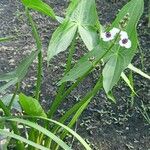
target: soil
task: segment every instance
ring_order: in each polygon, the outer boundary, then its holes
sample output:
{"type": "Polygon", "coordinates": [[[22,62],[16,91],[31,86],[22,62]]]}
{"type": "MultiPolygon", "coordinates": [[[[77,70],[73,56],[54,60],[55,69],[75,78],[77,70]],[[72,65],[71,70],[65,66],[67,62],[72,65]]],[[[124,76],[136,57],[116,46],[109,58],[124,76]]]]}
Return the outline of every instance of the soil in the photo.
{"type": "MultiPolygon", "coordinates": [[[[130,91],[122,81],[118,85],[114,90],[115,96],[117,100],[117,104],[113,104],[107,100],[104,92],[99,92],[95,97],[89,106],[78,121],[75,130],[92,145],[93,149],[100,150],[150,150],[150,127],[138,109],[141,108],[142,101],[143,102],[148,111],[150,104],[150,83],[145,79],[134,73],[134,85],[138,95],[134,100],[134,106],[131,108],[129,104],[131,99],[130,91]]],[[[31,34],[31,30],[24,12],[24,9],[19,0],[0,0],[0,37],[11,36],[16,36],[17,38],[12,41],[3,43],[0,44],[0,74],[14,69],[24,56],[30,53],[35,46],[35,42],[31,34]]],[[[66,58],[67,52],[59,55],[53,61],[49,70],[46,65],[46,52],[50,37],[58,25],[58,23],[45,16],[33,11],[32,10],[32,15],[37,24],[43,44],[44,62],[41,102],[44,108],[47,109],[50,105],[56,94],[57,88],[56,84],[62,75],[66,58]]],[[[149,64],[150,52],[149,54],[150,46],[150,30],[148,27],[148,0],[145,0],[145,11],[138,25],[138,30],[140,43],[143,55],[143,66],[141,62],[141,55],[140,50],[135,56],[132,63],[137,67],[148,73],[150,72],[149,64]]],[[[117,13],[128,0],[122,0],[118,1],[112,0],[96,0],[100,20],[103,25],[107,25],[111,23],[117,13]]],[[[98,71],[94,71],[90,76],[85,79],[82,84],[77,87],[66,100],[58,112],[56,117],[59,117],[63,112],[65,110],[74,104],[92,88],[98,75],[98,71]]],[[[37,60],[35,60],[21,86],[21,90],[28,95],[32,95],[35,88],[34,82],[37,78],[35,77],[37,60]]],[[[64,16],[65,12],[65,8],[67,8],[69,0],[44,0],[53,7],[57,15],[64,16]]],[[[85,48],[80,40],[78,44],[76,53],[74,56],[75,61],[86,52],[85,48]]],[[[73,144],[74,150],[82,150],[82,148],[73,144]]],[[[12,88],[6,92],[9,93],[14,89],[12,88]]]]}

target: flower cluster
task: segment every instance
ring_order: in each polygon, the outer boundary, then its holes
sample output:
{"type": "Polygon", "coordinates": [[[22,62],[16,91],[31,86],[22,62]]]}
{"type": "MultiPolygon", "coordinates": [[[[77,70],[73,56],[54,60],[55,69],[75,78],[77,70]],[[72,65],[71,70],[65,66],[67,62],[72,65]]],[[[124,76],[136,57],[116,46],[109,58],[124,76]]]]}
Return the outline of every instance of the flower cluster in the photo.
{"type": "Polygon", "coordinates": [[[117,28],[114,28],[108,32],[101,33],[101,38],[102,36],[103,41],[107,41],[105,42],[113,40],[115,38],[116,34],[118,34],[119,32],[120,36],[120,41],[119,42],[120,46],[127,48],[130,48],[131,46],[131,41],[129,39],[127,32],[123,31],[119,31],[121,30],[117,28]]]}

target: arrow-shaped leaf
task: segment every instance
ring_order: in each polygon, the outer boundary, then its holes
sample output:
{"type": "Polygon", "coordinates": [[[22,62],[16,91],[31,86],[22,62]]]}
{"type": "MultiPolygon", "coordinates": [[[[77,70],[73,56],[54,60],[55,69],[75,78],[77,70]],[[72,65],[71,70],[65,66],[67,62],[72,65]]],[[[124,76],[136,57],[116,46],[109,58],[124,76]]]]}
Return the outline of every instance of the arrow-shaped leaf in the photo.
{"type": "Polygon", "coordinates": [[[92,27],[84,26],[79,25],[78,27],[78,31],[84,43],[88,49],[89,50],[93,50],[94,47],[98,45],[99,37],[98,39],[97,29],[92,27]]]}
{"type": "MultiPolygon", "coordinates": [[[[131,0],[128,4],[123,7],[123,8],[119,13],[111,28],[115,27],[119,28],[120,21],[127,15],[125,14],[129,14],[129,20],[127,23],[127,25],[124,30],[128,33],[129,39],[131,40],[132,44],[131,48],[127,49],[122,47],[118,44],[118,48],[114,47],[117,48],[111,52],[113,52],[113,56],[111,53],[111,56],[107,63],[106,63],[105,67],[103,71],[103,85],[106,92],[107,93],[109,92],[118,81],[122,72],[130,63],[136,51],[137,47],[137,43],[138,39],[137,38],[137,34],[136,27],[140,17],[142,14],[144,6],[144,4],[143,0],[131,0]]],[[[107,45],[107,42],[106,43],[107,45]]]]}
{"type": "Polygon", "coordinates": [[[77,30],[77,26],[72,22],[66,21],[64,21],[56,30],[52,36],[48,49],[48,53],[47,56],[48,54],[47,58],[49,62],[51,58],[61,52],[66,50],[68,48],[72,41],[74,37],[77,30]]]}
{"type": "Polygon", "coordinates": [[[98,45],[98,36],[97,31],[98,29],[96,28],[98,21],[98,17],[96,9],[96,5],[95,0],[76,0],[77,1],[72,1],[69,8],[67,13],[69,17],[70,21],[71,21],[75,22],[78,26],[78,31],[83,41],[88,49],[88,50],[92,50],[94,47],[98,45]]]}
{"type": "Polygon", "coordinates": [[[130,81],[126,75],[125,75],[122,71],[121,76],[126,83],[134,94],[137,95],[130,81]]]}
{"type": "Polygon", "coordinates": [[[51,58],[61,52],[65,51],[71,43],[75,34],[78,28],[78,31],[83,41],[89,50],[91,50],[96,46],[98,45],[98,37],[97,30],[98,30],[96,27],[98,22],[98,18],[97,16],[95,0],[84,0],[78,1],[80,0],[74,0],[76,1],[71,1],[71,2],[67,11],[67,16],[63,23],[59,26],[53,34],[51,39],[50,42],[48,50],[48,60],[49,62],[51,58]]]}

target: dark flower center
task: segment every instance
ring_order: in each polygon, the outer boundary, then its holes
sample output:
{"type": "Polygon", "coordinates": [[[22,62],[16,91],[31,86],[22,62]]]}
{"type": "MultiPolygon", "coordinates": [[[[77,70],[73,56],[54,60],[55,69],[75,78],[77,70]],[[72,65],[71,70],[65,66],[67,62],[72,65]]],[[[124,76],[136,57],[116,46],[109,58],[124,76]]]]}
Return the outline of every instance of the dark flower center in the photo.
{"type": "Polygon", "coordinates": [[[122,42],[124,44],[126,44],[128,41],[128,39],[123,39],[122,42]]]}
{"type": "Polygon", "coordinates": [[[111,33],[110,32],[106,32],[106,37],[109,38],[111,37],[111,33]]]}

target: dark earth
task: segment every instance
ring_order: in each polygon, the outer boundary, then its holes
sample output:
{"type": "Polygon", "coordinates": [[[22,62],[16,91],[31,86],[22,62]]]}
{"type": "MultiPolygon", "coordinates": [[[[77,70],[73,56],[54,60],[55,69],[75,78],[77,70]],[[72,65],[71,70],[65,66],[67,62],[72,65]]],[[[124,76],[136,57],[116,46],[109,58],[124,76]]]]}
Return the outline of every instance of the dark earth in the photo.
{"type": "MultiPolygon", "coordinates": [[[[147,112],[150,117],[150,82],[137,74],[133,74],[134,78],[134,85],[138,95],[134,99],[134,104],[131,108],[130,103],[131,99],[130,90],[124,83],[122,80],[113,91],[117,101],[117,104],[113,104],[106,99],[106,95],[103,91],[98,93],[76,124],[75,130],[96,150],[150,150],[150,125],[144,118],[141,112],[142,111],[143,113],[142,104],[143,103],[147,112]]],[[[20,0],[0,0],[0,37],[15,36],[14,40],[0,44],[0,74],[13,70],[23,57],[30,53],[35,46],[35,42],[31,34],[31,30],[24,12],[24,8],[20,2],[20,0]]],[[[38,30],[42,39],[43,45],[44,60],[43,79],[41,97],[41,102],[44,108],[48,109],[55,96],[57,89],[56,83],[57,83],[62,75],[65,63],[67,52],[59,55],[53,61],[50,68],[47,68],[46,63],[46,52],[49,41],[52,34],[58,25],[58,23],[45,16],[33,11],[32,15],[38,26],[38,30]]],[[[150,57],[150,28],[148,28],[148,0],[145,0],[145,11],[138,25],[139,40],[141,48],[134,58],[132,63],[137,67],[141,69],[146,73],[150,73],[149,61],[150,57]]],[[[96,0],[97,4],[97,8],[101,24],[106,25],[110,24],[121,7],[129,1],[127,0],[96,0]]],[[[62,107],[59,110],[56,117],[62,116],[63,112],[77,102],[81,98],[94,86],[98,73],[96,70],[85,79],[81,85],[68,96],[62,107]]],[[[21,90],[28,95],[32,95],[35,88],[36,70],[37,59],[30,68],[26,77],[22,83],[21,90]]],[[[64,16],[69,0],[45,0],[55,11],[57,15],[64,16]]],[[[86,50],[81,41],[79,40],[74,60],[76,60],[85,53],[86,50]]],[[[83,150],[73,142],[72,143],[75,150],[83,150]]],[[[12,88],[6,92],[11,94],[12,88]]]]}

